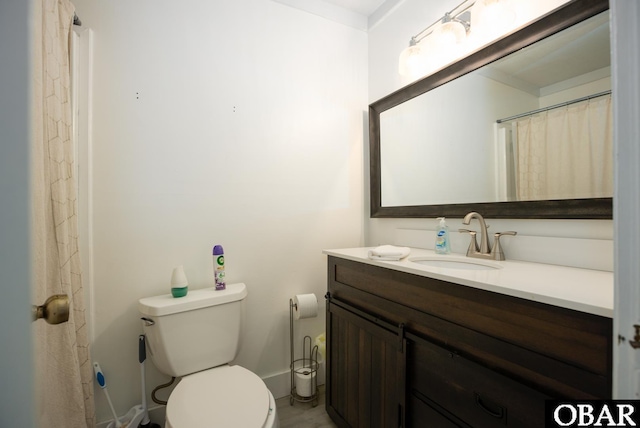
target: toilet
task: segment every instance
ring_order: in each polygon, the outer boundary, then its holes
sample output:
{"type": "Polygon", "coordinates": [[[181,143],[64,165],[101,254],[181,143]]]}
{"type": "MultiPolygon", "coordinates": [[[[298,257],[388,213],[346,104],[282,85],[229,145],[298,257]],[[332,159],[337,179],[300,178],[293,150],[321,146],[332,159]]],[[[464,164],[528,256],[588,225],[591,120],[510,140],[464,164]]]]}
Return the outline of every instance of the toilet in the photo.
{"type": "Polygon", "coordinates": [[[168,294],[140,299],[138,304],[143,321],[143,329],[146,336],[148,353],[155,366],[163,373],[181,379],[169,397],[166,409],[166,428],[233,427],[254,428],[279,428],[274,397],[259,376],[241,366],[228,364],[236,358],[239,349],[243,323],[244,301],[248,293],[245,283],[227,284],[225,291],[209,288],[189,291],[185,297],[175,298],[168,294]]]}

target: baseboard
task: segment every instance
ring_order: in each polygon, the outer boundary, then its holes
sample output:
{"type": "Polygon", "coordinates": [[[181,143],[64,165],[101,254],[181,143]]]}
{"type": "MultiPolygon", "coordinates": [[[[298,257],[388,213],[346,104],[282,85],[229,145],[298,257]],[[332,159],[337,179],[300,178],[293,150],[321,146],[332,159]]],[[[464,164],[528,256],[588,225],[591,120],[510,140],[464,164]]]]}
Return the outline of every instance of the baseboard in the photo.
{"type": "MultiPolygon", "coordinates": [[[[149,413],[149,418],[152,423],[157,424],[161,427],[164,427],[165,423],[165,405],[154,405],[153,407],[149,407],[148,411],[149,413]]],[[[95,428],[107,428],[108,425],[113,422],[113,419],[109,419],[109,420],[97,423],[95,428]]]]}

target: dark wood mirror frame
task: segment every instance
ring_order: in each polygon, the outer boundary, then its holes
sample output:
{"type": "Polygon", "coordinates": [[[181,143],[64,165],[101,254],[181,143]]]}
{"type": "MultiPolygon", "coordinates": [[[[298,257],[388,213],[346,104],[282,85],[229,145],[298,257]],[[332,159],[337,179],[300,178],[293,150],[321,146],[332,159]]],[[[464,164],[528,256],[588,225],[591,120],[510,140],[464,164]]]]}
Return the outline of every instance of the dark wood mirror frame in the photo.
{"type": "Polygon", "coordinates": [[[370,199],[371,217],[419,218],[444,216],[453,218],[462,217],[471,211],[476,211],[489,218],[588,219],[613,219],[612,198],[575,199],[452,204],[381,207],[380,114],[385,111],[505,56],[609,9],[608,0],[573,0],[518,31],[501,39],[431,75],[425,77],[369,105],[370,168],[370,199]]]}

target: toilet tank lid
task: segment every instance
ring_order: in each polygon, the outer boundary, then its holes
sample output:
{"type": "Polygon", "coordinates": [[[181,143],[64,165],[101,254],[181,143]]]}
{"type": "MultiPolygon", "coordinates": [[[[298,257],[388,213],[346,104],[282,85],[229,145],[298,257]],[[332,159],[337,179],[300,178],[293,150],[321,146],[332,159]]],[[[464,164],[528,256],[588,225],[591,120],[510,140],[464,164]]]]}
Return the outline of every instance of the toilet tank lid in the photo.
{"type": "Polygon", "coordinates": [[[170,294],[166,294],[158,296],[143,298],[139,300],[138,307],[141,314],[152,316],[163,316],[172,314],[182,312],[239,301],[245,298],[248,294],[245,283],[237,283],[235,284],[227,284],[225,290],[216,290],[215,287],[193,290],[189,290],[187,295],[179,298],[175,298],[170,294]]]}

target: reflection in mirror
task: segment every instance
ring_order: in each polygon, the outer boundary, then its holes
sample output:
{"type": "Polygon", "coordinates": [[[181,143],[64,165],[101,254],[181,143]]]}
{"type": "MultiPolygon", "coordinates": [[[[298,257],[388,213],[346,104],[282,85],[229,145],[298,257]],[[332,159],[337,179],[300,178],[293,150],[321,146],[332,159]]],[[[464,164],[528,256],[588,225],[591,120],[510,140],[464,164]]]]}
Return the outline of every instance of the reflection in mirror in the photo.
{"type": "Polygon", "coordinates": [[[609,30],[609,12],[605,11],[471,72],[441,85],[434,85],[424,93],[412,94],[400,102],[386,103],[384,99],[372,105],[371,112],[379,111],[379,117],[372,116],[372,216],[455,216],[482,206],[483,213],[497,217],[550,218],[611,218],[610,199],[613,193],[613,165],[609,30]],[[597,213],[592,210],[591,204],[595,204],[597,213]]]}

